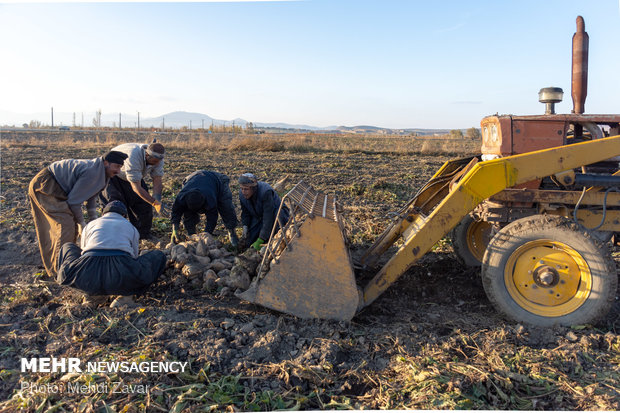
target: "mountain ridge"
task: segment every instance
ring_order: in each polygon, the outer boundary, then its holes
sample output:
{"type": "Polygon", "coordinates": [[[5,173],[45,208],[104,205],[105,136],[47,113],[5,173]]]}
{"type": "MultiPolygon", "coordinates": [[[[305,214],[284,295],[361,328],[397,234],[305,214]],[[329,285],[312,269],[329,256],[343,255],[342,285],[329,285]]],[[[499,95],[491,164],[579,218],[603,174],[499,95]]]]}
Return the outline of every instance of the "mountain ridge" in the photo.
{"type": "MultiPolygon", "coordinates": [[[[101,113],[100,126],[115,127],[121,126],[125,128],[132,127],[150,127],[166,129],[179,129],[183,128],[194,129],[202,128],[207,129],[211,126],[240,126],[245,128],[250,122],[242,118],[236,118],[231,120],[217,119],[203,113],[182,111],[176,111],[153,117],[139,117],[139,114],[107,113],[101,113]]],[[[302,131],[360,133],[390,133],[427,135],[448,133],[451,129],[413,128],[392,128],[369,125],[357,125],[353,126],[335,125],[320,127],[304,124],[291,124],[283,122],[252,122],[253,128],[283,131],[289,130],[302,131]]],[[[51,124],[51,113],[18,114],[6,111],[0,111],[0,125],[7,126],[11,123],[15,126],[21,126],[35,120],[47,125],[51,124]],[[39,121],[46,118],[49,122],[39,121]],[[7,117],[12,122],[6,122],[7,117]]],[[[95,118],[92,114],[61,112],[54,112],[54,126],[92,126],[95,122],[95,118]]]]}

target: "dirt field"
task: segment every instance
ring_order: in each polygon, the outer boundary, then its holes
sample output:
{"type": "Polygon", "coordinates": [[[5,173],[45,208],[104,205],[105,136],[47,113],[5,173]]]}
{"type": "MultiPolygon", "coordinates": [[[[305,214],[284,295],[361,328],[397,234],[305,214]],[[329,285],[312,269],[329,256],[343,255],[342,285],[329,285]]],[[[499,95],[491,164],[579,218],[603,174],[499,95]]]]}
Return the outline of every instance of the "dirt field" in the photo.
{"type": "MultiPolygon", "coordinates": [[[[295,409],[445,409],[618,410],[620,406],[620,303],[600,324],[548,329],[538,329],[507,322],[497,315],[485,295],[477,272],[460,266],[445,239],[374,303],[348,323],[298,319],[249,304],[221,291],[205,291],[175,282],[168,271],[147,294],[136,299],[138,308],[124,309],[81,305],[81,294],[58,286],[43,273],[27,199],[27,183],[46,163],[65,158],[93,158],[110,149],[109,144],[52,144],[30,141],[15,143],[4,138],[1,150],[0,309],[0,411],[28,410],[35,411],[219,411],[295,409]],[[21,357],[76,357],[83,361],[172,361],[189,362],[184,373],[21,373],[21,357]],[[75,391],[77,383],[85,385],[83,392],[75,391]]],[[[361,253],[388,223],[388,214],[402,206],[444,161],[476,148],[471,145],[465,149],[443,145],[437,152],[428,146],[401,153],[402,140],[365,149],[321,146],[314,137],[293,148],[272,147],[272,151],[253,152],[250,147],[168,145],[164,198],[171,203],[183,177],[198,169],[212,169],[234,177],[249,170],[272,184],[287,173],[294,183],[304,178],[319,190],[335,194],[345,208],[347,228],[354,255],[361,253]]],[[[154,225],[156,235],[166,239],[171,234],[168,220],[157,218],[154,225]]],[[[231,179],[233,194],[237,191],[236,179],[231,179]]],[[[221,221],[217,231],[225,242],[221,221]]]]}

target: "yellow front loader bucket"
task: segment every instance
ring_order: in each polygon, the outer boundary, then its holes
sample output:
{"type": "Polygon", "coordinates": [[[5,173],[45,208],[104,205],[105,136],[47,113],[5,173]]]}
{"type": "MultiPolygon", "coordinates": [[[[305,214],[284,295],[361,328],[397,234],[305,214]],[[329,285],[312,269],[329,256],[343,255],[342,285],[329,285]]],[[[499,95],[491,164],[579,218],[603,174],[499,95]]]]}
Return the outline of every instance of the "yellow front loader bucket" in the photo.
{"type": "Polygon", "coordinates": [[[275,223],[258,272],[249,289],[237,295],[241,299],[302,318],[314,318],[340,320],[350,320],[355,314],[359,306],[361,294],[356,285],[352,262],[347,245],[338,204],[333,196],[324,194],[315,190],[302,180],[288,193],[283,197],[280,209],[285,205],[289,208],[290,216],[288,223],[275,223]]]}

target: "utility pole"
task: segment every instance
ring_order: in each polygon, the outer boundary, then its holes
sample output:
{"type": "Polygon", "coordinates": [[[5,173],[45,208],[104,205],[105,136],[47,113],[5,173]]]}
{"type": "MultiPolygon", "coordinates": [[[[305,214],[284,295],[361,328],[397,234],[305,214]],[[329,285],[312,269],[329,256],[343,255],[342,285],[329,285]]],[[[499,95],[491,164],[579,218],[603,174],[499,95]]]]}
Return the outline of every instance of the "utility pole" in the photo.
{"type": "Polygon", "coordinates": [[[204,130],[204,119],[202,119],[201,122],[201,129],[204,130]]]}
{"type": "Polygon", "coordinates": [[[192,122],[193,121],[189,120],[189,130],[193,129],[192,128],[192,122]]]}
{"type": "Polygon", "coordinates": [[[81,116],[81,128],[85,127],[84,126],[84,116],[82,111],[81,116]]]}
{"type": "Polygon", "coordinates": [[[121,113],[119,113],[119,130],[122,129],[121,117],[121,113]]]}
{"type": "Polygon", "coordinates": [[[76,114],[77,113],[73,112],[73,122],[72,126],[75,127],[76,125],[76,114]]]}
{"type": "Polygon", "coordinates": [[[139,131],[140,128],[140,112],[137,112],[137,127],[139,131]]]}
{"type": "Polygon", "coordinates": [[[54,125],[54,111],[52,106],[51,108],[51,126],[53,129],[54,125]]]}
{"type": "Polygon", "coordinates": [[[165,117],[162,117],[162,131],[165,131],[165,117]]]}

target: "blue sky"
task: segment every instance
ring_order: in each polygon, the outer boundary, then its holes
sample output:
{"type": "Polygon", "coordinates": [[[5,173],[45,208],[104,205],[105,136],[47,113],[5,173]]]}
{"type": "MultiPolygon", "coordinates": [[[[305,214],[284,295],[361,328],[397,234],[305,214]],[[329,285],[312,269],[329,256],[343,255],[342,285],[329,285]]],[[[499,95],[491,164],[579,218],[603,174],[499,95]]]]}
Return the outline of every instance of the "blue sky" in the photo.
{"type": "Polygon", "coordinates": [[[398,128],[465,128],[479,125],[480,118],[493,113],[541,114],[545,107],[537,101],[540,87],[559,86],[566,92],[557,112],[571,112],[570,92],[571,41],[577,15],[583,15],[590,40],[588,97],[585,108],[587,113],[620,113],[620,9],[618,0],[427,1],[371,1],[311,0],[268,2],[134,3],[0,3],[0,37],[2,41],[0,124],[20,122],[19,114],[44,114],[47,123],[51,106],[58,115],[75,112],[91,119],[96,110],[153,117],[176,111],[200,112],[218,119],[242,118],[254,122],[283,122],[318,126],[341,125],[370,125],[398,128]]]}

